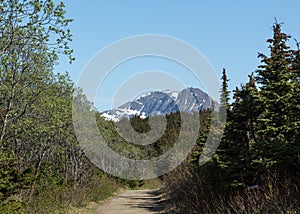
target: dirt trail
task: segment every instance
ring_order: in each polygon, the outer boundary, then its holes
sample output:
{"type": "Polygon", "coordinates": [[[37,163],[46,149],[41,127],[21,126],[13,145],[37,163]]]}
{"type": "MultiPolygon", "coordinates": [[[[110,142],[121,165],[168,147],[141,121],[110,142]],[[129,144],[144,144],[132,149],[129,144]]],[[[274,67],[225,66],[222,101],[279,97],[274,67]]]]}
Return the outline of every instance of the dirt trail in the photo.
{"type": "Polygon", "coordinates": [[[97,214],[145,214],[162,213],[160,205],[161,197],[159,194],[158,190],[127,190],[122,193],[101,205],[96,211],[97,214]]]}

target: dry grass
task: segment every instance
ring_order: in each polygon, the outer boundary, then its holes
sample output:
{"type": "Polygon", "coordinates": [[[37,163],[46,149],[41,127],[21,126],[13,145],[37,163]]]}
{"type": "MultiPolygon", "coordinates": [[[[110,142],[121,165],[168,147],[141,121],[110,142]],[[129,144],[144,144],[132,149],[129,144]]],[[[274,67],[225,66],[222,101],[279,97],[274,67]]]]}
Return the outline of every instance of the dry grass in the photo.
{"type": "Polygon", "coordinates": [[[73,210],[80,210],[81,207],[86,207],[80,211],[87,210],[92,210],[96,203],[109,197],[115,192],[120,189],[120,185],[113,179],[106,177],[95,177],[88,182],[90,183],[83,184],[75,189],[70,186],[60,187],[48,189],[44,191],[39,193],[33,200],[30,205],[30,210],[27,212],[34,213],[67,213],[70,208],[73,210]]]}
{"type": "Polygon", "coordinates": [[[266,184],[263,186],[253,190],[238,190],[225,193],[218,188],[218,184],[213,185],[211,182],[207,182],[200,176],[196,176],[188,170],[187,164],[184,164],[164,177],[163,187],[162,190],[168,200],[167,210],[173,210],[174,213],[186,213],[193,214],[206,213],[210,214],[221,213],[251,214],[256,213],[272,213],[293,214],[300,213],[300,193],[297,185],[286,179],[281,179],[273,175],[269,175],[266,184]]]}

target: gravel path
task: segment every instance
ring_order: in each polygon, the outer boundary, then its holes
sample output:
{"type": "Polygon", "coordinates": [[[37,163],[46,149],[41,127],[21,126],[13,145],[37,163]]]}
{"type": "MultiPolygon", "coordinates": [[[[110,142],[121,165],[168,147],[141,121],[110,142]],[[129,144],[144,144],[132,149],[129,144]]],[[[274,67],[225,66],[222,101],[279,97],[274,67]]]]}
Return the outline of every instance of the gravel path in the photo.
{"type": "Polygon", "coordinates": [[[117,196],[106,202],[99,207],[96,212],[98,214],[145,214],[162,213],[160,205],[161,197],[159,194],[158,190],[126,190],[117,196]]]}

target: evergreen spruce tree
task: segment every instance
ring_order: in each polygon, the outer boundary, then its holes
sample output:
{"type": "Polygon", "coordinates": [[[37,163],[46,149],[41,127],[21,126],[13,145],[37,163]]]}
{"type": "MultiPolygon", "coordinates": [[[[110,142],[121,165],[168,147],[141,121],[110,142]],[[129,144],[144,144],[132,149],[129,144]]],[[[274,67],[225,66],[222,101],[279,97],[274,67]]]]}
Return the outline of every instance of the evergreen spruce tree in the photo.
{"type": "MultiPolygon", "coordinates": [[[[299,115],[300,109],[300,47],[300,43],[297,42],[297,50],[293,50],[292,59],[292,64],[290,68],[291,75],[292,89],[293,97],[291,105],[292,108],[290,112],[292,114],[289,116],[292,121],[294,129],[293,130],[293,141],[295,142],[299,142],[300,134],[300,113],[299,115]]],[[[300,147],[299,143],[298,145],[298,149],[300,147]]]]}
{"type": "Polygon", "coordinates": [[[228,121],[230,125],[229,125],[227,133],[227,140],[231,142],[232,146],[229,151],[232,159],[233,159],[232,170],[232,174],[231,176],[241,184],[244,185],[250,185],[256,182],[255,176],[253,176],[253,170],[251,165],[254,154],[253,155],[252,147],[256,141],[255,126],[257,119],[261,112],[259,108],[260,104],[259,94],[254,81],[253,75],[249,75],[249,81],[246,85],[242,85],[234,91],[234,98],[235,100],[232,105],[231,116],[228,121]]]}
{"type": "MultiPolygon", "coordinates": [[[[299,178],[300,176],[300,122],[300,113],[299,115],[300,109],[300,46],[299,48],[300,43],[297,42],[297,50],[293,50],[292,59],[292,65],[290,68],[291,76],[293,99],[292,99],[290,115],[288,116],[291,121],[290,122],[290,123],[293,128],[291,135],[291,143],[290,149],[294,155],[292,156],[293,160],[291,160],[294,169],[293,169],[295,173],[294,176],[299,178]]],[[[298,180],[299,184],[300,186],[300,180],[299,182],[298,180]]]]}
{"type": "Polygon", "coordinates": [[[230,111],[230,103],[229,105],[230,97],[230,91],[228,91],[228,83],[229,81],[227,77],[226,71],[225,67],[223,70],[221,79],[222,83],[222,87],[220,93],[221,91],[220,104],[220,120],[222,121],[226,121],[226,116],[230,111]]]}
{"type": "Polygon", "coordinates": [[[232,141],[228,137],[230,133],[231,120],[230,120],[232,113],[230,108],[229,97],[230,93],[228,90],[228,80],[225,68],[223,71],[221,79],[222,83],[220,94],[221,92],[220,101],[220,106],[219,117],[221,122],[225,122],[225,128],[224,132],[223,137],[216,153],[213,157],[213,160],[215,165],[214,170],[214,174],[218,175],[218,182],[221,186],[221,187],[226,189],[230,188],[234,186],[238,186],[241,184],[237,180],[233,178],[233,169],[236,165],[232,152],[233,148],[236,148],[232,141]]]}
{"type": "Polygon", "coordinates": [[[267,168],[271,168],[286,172],[291,172],[291,165],[296,154],[292,151],[292,146],[294,143],[294,134],[295,125],[293,116],[295,110],[293,106],[295,102],[296,91],[295,84],[291,70],[293,52],[286,43],[291,37],[281,31],[281,24],[275,23],[273,27],[273,38],[268,40],[270,52],[270,57],[260,53],[258,56],[261,60],[261,64],[258,69],[256,79],[259,84],[261,89],[260,93],[263,104],[262,107],[263,112],[258,119],[258,129],[259,143],[257,149],[263,159],[264,163],[267,168]]]}

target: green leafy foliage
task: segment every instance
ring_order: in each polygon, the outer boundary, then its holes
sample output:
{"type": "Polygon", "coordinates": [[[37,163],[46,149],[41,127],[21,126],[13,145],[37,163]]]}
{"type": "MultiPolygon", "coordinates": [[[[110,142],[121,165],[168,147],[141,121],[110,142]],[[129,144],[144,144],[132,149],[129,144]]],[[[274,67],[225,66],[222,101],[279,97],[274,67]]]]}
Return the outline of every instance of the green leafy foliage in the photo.
{"type": "Polygon", "coordinates": [[[101,172],[87,159],[78,143],[74,132],[72,120],[72,103],[73,97],[79,101],[83,109],[93,110],[91,104],[79,89],[76,89],[67,74],[53,74],[53,67],[57,64],[60,57],[64,55],[72,62],[74,59],[72,55],[73,50],[68,46],[73,38],[68,26],[72,19],[66,18],[66,13],[63,2],[58,2],[50,0],[2,0],[0,4],[0,213],[51,213],[55,210],[79,201],[86,204],[88,200],[95,200],[107,196],[118,188],[113,178],[109,178],[101,172]],[[101,192],[97,187],[102,182],[106,190],[102,195],[94,196],[101,192]],[[91,182],[96,176],[99,183],[91,182]],[[93,193],[86,198],[88,192],[93,193]],[[49,210],[52,206],[53,210],[49,210]]]}

